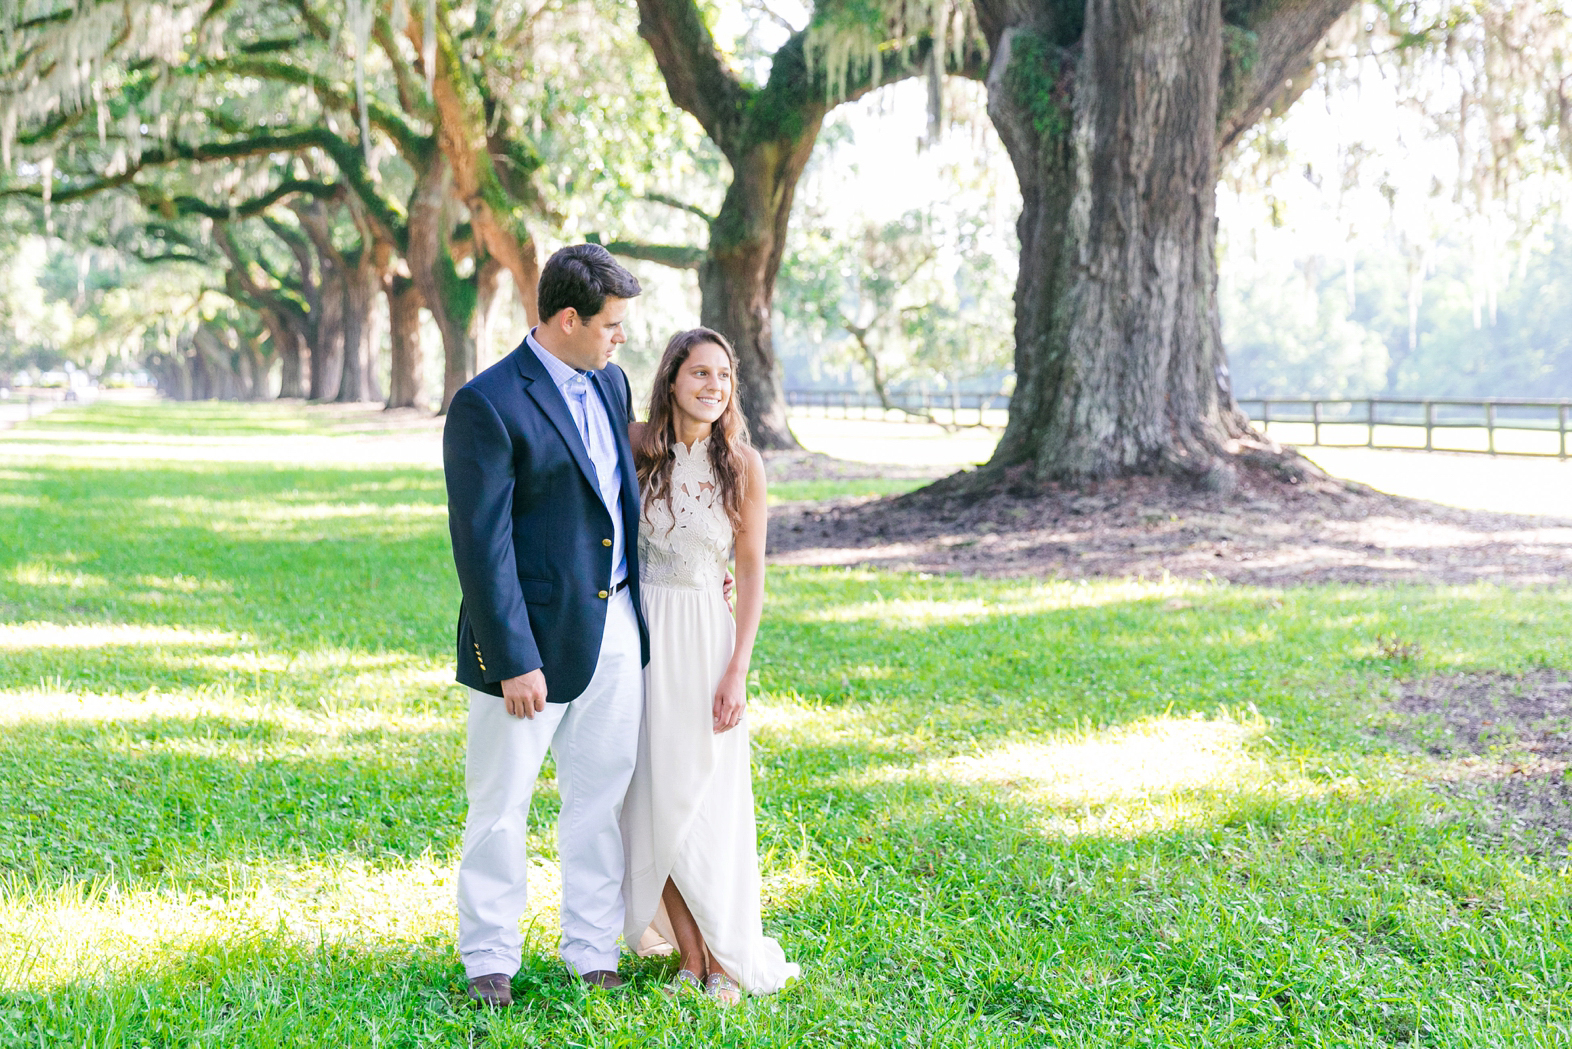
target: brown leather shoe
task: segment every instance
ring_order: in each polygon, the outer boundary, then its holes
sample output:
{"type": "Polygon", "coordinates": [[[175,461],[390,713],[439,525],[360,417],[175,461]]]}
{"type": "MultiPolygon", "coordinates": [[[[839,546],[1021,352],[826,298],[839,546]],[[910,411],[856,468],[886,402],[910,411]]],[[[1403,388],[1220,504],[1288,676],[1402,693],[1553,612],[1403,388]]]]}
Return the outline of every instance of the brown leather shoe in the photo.
{"type": "Polygon", "coordinates": [[[596,970],[580,974],[579,979],[584,983],[603,990],[612,990],[622,987],[625,981],[613,970],[596,970]]]}
{"type": "Polygon", "coordinates": [[[504,974],[497,973],[478,976],[470,979],[467,993],[470,998],[479,1004],[494,1008],[506,1008],[512,1005],[510,977],[504,974]]]}

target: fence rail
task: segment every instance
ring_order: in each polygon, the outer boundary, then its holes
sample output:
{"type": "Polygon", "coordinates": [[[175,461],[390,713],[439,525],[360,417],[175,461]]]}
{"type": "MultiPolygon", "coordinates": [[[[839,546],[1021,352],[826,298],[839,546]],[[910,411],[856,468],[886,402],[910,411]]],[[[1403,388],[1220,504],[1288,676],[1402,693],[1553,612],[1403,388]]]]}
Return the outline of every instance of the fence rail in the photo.
{"type": "Polygon", "coordinates": [[[1572,399],[1541,399],[1362,398],[1350,399],[1282,398],[1240,398],[1238,404],[1260,428],[1289,443],[1317,446],[1409,449],[1568,458],[1572,451],[1572,399]]]}
{"type": "Polygon", "coordinates": [[[818,414],[824,417],[888,420],[893,411],[897,421],[967,427],[1001,428],[1006,421],[1010,396],[996,393],[902,391],[889,394],[887,407],[873,391],[850,389],[787,389],[785,394],[788,407],[806,414],[818,414]]]}
{"type": "MultiPolygon", "coordinates": [[[[1339,398],[1240,398],[1237,402],[1257,426],[1287,443],[1316,446],[1464,452],[1567,458],[1572,457],[1572,399],[1339,398]]],[[[850,389],[787,389],[787,406],[803,414],[837,418],[890,420],[964,427],[1001,428],[1007,419],[1010,396],[996,393],[902,391],[890,394],[886,406],[873,391],[850,389]]]]}

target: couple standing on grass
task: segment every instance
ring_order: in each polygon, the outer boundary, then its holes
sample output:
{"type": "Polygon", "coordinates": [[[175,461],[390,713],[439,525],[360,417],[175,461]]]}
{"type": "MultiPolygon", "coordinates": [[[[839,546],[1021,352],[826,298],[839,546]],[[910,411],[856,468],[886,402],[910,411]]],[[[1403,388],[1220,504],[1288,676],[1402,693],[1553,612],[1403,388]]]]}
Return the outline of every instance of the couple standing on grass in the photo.
{"type": "Polygon", "coordinates": [[[674,335],[657,368],[646,424],[633,422],[631,387],[612,357],[639,282],[599,246],[585,243],[556,251],[542,270],[538,291],[540,323],[511,354],[467,383],[452,399],[443,435],[452,545],[463,597],[459,616],[457,681],[469,687],[466,784],[469,806],[458,878],[459,945],[474,1000],[496,1007],[511,1005],[511,979],[521,965],[520,919],[526,907],[528,810],[534,783],[548,747],[555,756],[560,796],[561,957],[577,979],[599,988],[620,987],[618,935],[639,955],[680,952],[680,967],[669,989],[704,991],[723,1004],[778,990],[799,971],[763,932],[744,689],[763,604],[766,497],[762,459],[750,445],[735,394],[736,356],[722,335],[702,328],[674,335]],[[735,548],[736,620],[722,591],[728,554],[735,548]]]}

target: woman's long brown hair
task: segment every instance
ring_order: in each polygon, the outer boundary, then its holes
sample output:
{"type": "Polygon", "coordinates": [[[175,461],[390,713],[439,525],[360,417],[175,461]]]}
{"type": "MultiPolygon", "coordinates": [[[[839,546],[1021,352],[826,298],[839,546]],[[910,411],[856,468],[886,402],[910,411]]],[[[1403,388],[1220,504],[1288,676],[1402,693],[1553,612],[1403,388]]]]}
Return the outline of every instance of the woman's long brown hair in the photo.
{"type": "Polygon", "coordinates": [[[731,345],[720,333],[703,327],[676,333],[668,343],[657,368],[650,397],[648,420],[633,452],[643,500],[664,499],[670,507],[675,436],[673,386],[680,369],[696,346],[714,344],[726,353],[732,371],[731,394],[721,417],[714,422],[708,446],[708,455],[723,508],[735,532],[740,529],[747,477],[742,452],[750,443],[745,419],[739,406],[737,357],[731,345]]]}

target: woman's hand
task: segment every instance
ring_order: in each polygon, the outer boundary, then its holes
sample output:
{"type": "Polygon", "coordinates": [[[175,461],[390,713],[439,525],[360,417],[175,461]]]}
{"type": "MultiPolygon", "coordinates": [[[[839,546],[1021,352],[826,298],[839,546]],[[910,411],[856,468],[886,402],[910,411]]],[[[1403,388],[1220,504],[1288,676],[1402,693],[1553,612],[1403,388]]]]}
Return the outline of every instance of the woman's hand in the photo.
{"type": "Polygon", "coordinates": [[[744,674],[728,668],[718,687],[713,700],[713,730],[715,734],[720,734],[734,728],[742,719],[746,704],[746,683],[744,674]]]}

